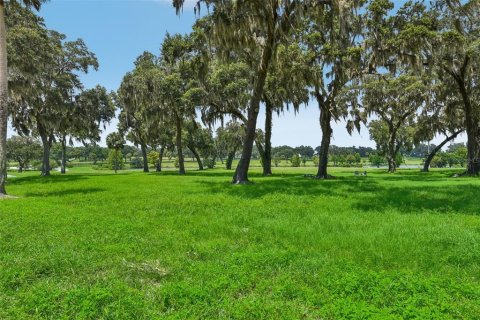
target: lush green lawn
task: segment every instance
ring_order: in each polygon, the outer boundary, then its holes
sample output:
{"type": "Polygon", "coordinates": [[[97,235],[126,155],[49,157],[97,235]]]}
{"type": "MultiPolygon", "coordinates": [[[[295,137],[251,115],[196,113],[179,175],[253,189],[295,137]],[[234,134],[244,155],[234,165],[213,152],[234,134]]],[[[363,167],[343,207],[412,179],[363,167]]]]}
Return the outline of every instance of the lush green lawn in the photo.
{"type": "Polygon", "coordinates": [[[314,173],[314,168],[279,169],[274,177],[262,178],[257,170],[253,177],[255,185],[235,186],[228,184],[232,172],[217,170],[190,173],[182,178],[171,172],[148,174],[127,172],[115,175],[79,167],[66,175],[41,178],[34,173],[19,174],[10,180],[9,191],[20,198],[0,201],[0,319],[208,319],[329,319],[352,318],[399,319],[403,318],[442,319],[455,318],[480,319],[480,180],[472,178],[450,178],[452,171],[436,171],[426,174],[406,170],[391,176],[372,169],[367,177],[354,177],[352,169],[336,170],[336,180],[320,181],[303,178],[302,173],[314,173]]]}

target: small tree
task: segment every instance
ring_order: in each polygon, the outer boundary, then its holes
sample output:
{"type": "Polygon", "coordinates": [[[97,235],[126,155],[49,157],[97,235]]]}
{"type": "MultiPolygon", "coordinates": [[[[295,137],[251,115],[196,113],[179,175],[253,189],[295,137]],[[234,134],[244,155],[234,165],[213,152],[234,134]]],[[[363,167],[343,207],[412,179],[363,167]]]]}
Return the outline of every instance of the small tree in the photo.
{"type": "Polygon", "coordinates": [[[124,163],[122,154],[117,150],[113,149],[112,148],[109,152],[107,160],[108,165],[110,169],[115,170],[115,173],[117,173],[117,170],[121,170],[125,168],[124,167],[125,163],[124,163]]]}
{"type": "Polygon", "coordinates": [[[120,151],[122,150],[125,144],[125,141],[123,137],[120,133],[115,132],[108,135],[106,140],[108,148],[113,150],[115,154],[111,157],[111,151],[109,154],[109,164],[111,159],[114,161],[114,168],[116,174],[119,167],[120,162],[123,169],[123,156],[120,151]]]}

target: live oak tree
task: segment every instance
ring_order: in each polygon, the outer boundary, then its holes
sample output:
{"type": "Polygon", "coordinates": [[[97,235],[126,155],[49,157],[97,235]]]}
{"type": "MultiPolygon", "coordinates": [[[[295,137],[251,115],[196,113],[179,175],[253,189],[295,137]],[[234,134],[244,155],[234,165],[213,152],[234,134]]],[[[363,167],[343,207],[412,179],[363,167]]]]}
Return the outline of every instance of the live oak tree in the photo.
{"type": "Polygon", "coordinates": [[[22,134],[34,134],[40,136],[43,146],[42,175],[50,175],[49,157],[50,149],[58,132],[68,126],[69,117],[73,106],[73,95],[84,88],[79,79],[79,73],[86,73],[91,68],[99,68],[95,55],[90,52],[82,40],[70,41],[65,41],[65,35],[46,29],[42,20],[29,11],[19,7],[9,19],[14,28],[9,28],[9,46],[13,54],[8,56],[11,63],[9,68],[10,76],[9,80],[10,88],[9,106],[14,128],[22,134]]]}
{"type": "Polygon", "coordinates": [[[13,136],[7,140],[7,159],[18,162],[18,172],[23,172],[23,170],[27,168],[31,161],[36,160],[41,158],[42,150],[41,146],[38,140],[32,137],[24,136],[13,136]]]}
{"type": "MultiPolygon", "coordinates": [[[[274,62],[271,64],[266,81],[263,99],[265,106],[265,130],[262,157],[263,175],[272,175],[272,144],[271,144],[273,124],[273,113],[279,114],[293,107],[294,113],[299,112],[300,104],[307,104],[309,100],[308,81],[309,75],[311,71],[306,63],[304,53],[298,42],[293,41],[289,41],[285,44],[279,45],[276,51],[274,62]]],[[[258,148],[262,150],[262,145],[257,143],[258,148]]]]}
{"type": "MultiPolygon", "coordinates": [[[[269,68],[274,58],[274,53],[279,45],[287,36],[292,27],[301,19],[307,9],[316,9],[318,4],[335,2],[335,0],[309,0],[305,1],[295,0],[287,0],[279,1],[275,0],[233,1],[200,0],[197,4],[197,10],[204,3],[213,7],[212,14],[212,41],[216,42],[219,49],[226,51],[235,48],[242,48],[246,52],[251,50],[260,54],[253,67],[254,77],[254,83],[247,109],[246,135],[243,146],[242,155],[232,180],[236,184],[243,184],[248,183],[248,171],[256,135],[257,118],[260,110],[260,104],[263,96],[265,83],[269,68]]],[[[185,0],[173,0],[173,4],[179,13],[185,0]]]]}
{"type": "Polygon", "coordinates": [[[371,138],[377,143],[377,148],[383,151],[387,160],[389,173],[395,172],[397,167],[396,159],[400,149],[413,139],[413,131],[406,128],[414,121],[416,114],[424,104],[428,91],[428,87],[425,83],[422,78],[406,74],[398,76],[389,75],[375,76],[371,76],[369,80],[365,80],[363,84],[363,94],[361,101],[363,109],[362,112],[363,120],[375,115],[380,120],[371,121],[369,125],[371,138]]]}
{"type": "MultiPolygon", "coordinates": [[[[346,85],[360,77],[363,71],[362,60],[363,49],[359,39],[362,34],[362,17],[358,12],[365,1],[333,1],[323,3],[323,11],[308,14],[309,19],[304,22],[303,30],[300,36],[302,45],[306,48],[305,61],[309,70],[308,75],[309,87],[313,88],[312,94],[316,101],[320,112],[320,124],[322,135],[319,157],[318,171],[316,177],[320,179],[325,179],[329,177],[327,170],[329,149],[332,135],[332,121],[337,121],[348,116],[349,111],[344,104],[337,102],[337,97],[346,85]]],[[[354,128],[349,128],[350,132],[354,128]]]]}
{"type": "Polygon", "coordinates": [[[66,171],[67,151],[67,141],[71,146],[74,140],[80,141],[85,145],[89,143],[96,143],[100,141],[102,131],[115,115],[115,107],[111,96],[104,87],[97,85],[95,88],[84,90],[75,96],[74,100],[66,104],[67,109],[62,112],[62,118],[57,127],[56,133],[57,139],[61,145],[61,172],[63,175],[66,171]]]}
{"type": "Polygon", "coordinates": [[[443,139],[439,144],[433,146],[426,156],[424,163],[423,171],[428,172],[431,163],[437,153],[441,151],[444,146],[459,136],[464,130],[462,100],[451,94],[450,87],[446,87],[443,83],[437,81],[437,83],[431,84],[429,92],[429,96],[423,108],[422,112],[418,115],[414,139],[417,146],[423,142],[432,140],[434,137],[440,135],[443,139]]]}
{"type": "Polygon", "coordinates": [[[245,134],[244,126],[240,122],[236,121],[229,121],[225,126],[217,128],[215,142],[217,150],[217,154],[225,155],[226,159],[225,164],[227,170],[232,169],[232,164],[236,154],[238,152],[242,145],[245,134]]]}
{"type": "Polygon", "coordinates": [[[439,0],[434,3],[431,14],[436,18],[436,26],[432,40],[429,54],[426,60],[427,65],[434,69],[440,80],[451,89],[451,94],[461,98],[464,124],[467,136],[468,159],[467,164],[467,175],[478,175],[480,171],[480,105],[479,101],[480,91],[478,84],[480,80],[480,32],[478,26],[480,22],[480,4],[477,0],[463,1],[439,0]]]}
{"type": "Polygon", "coordinates": [[[183,150],[183,128],[186,121],[193,120],[196,116],[195,112],[201,95],[201,90],[196,82],[195,65],[196,61],[194,58],[195,54],[190,37],[177,34],[172,36],[168,34],[163,42],[161,49],[161,67],[164,75],[160,85],[160,93],[161,101],[159,113],[166,122],[173,124],[176,134],[175,138],[179,169],[179,174],[185,174],[185,170],[183,150]]]}
{"type": "Polygon", "coordinates": [[[480,3],[475,0],[466,1],[440,0],[433,1],[427,8],[422,1],[409,1],[395,14],[390,14],[393,7],[393,2],[385,0],[373,0],[369,8],[371,25],[370,26],[370,46],[372,53],[371,66],[374,68],[379,65],[392,69],[400,65],[418,73],[429,73],[431,78],[442,83],[449,91],[451,98],[461,100],[462,119],[467,136],[468,159],[467,168],[467,174],[478,175],[480,168],[479,117],[478,90],[480,59],[480,49],[478,25],[480,21],[480,3]],[[395,57],[391,54],[395,51],[395,57]]]}
{"type": "MultiPolygon", "coordinates": [[[[4,0],[0,0],[0,196],[5,195],[6,193],[5,185],[7,177],[7,171],[6,146],[8,122],[8,73],[9,73],[8,69],[7,46],[7,16],[6,3],[4,0]]],[[[20,7],[21,3],[28,8],[40,9],[41,4],[46,1],[40,0],[28,0],[16,1],[14,0],[9,2],[10,8],[13,11],[15,7],[20,7]]],[[[9,27],[11,28],[15,26],[16,21],[11,21],[9,27]]]]}
{"type": "Polygon", "coordinates": [[[199,167],[199,170],[204,170],[204,162],[207,167],[213,167],[213,163],[215,162],[216,156],[214,141],[210,130],[206,128],[202,128],[200,124],[195,121],[188,121],[185,125],[184,138],[184,145],[191,151],[195,158],[199,167]]]}
{"type": "Polygon", "coordinates": [[[135,60],[135,69],[125,75],[119,88],[117,94],[117,104],[120,110],[119,121],[119,131],[126,135],[127,139],[132,142],[137,146],[140,146],[142,155],[144,172],[149,172],[147,153],[147,147],[155,131],[151,128],[160,125],[150,120],[152,115],[156,115],[153,109],[158,112],[158,101],[159,87],[158,83],[161,79],[159,72],[158,60],[152,53],[145,52],[135,60]]]}

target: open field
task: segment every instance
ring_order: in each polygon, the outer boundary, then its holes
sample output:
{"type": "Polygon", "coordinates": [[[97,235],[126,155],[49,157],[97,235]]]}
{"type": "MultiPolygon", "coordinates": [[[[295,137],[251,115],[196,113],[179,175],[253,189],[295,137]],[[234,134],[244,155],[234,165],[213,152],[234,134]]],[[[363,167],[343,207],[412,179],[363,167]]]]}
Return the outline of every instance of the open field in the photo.
{"type": "Polygon", "coordinates": [[[229,184],[232,172],[217,169],[203,172],[190,172],[183,178],[171,172],[145,174],[138,172],[123,172],[115,175],[108,171],[95,171],[88,168],[74,168],[68,175],[42,178],[35,173],[16,174],[9,182],[8,191],[19,198],[0,201],[0,319],[301,319],[373,318],[378,319],[420,318],[425,319],[480,319],[480,205],[478,199],[480,180],[473,178],[450,178],[454,171],[435,171],[425,174],[412,169],[389,175],[380,170],[369,170],[368,177],[354,177],[352,168],[331,171],[338,179],[321,181],[302,178],[304,173],[314,173],[316,168],[284,168],[275,170],[276,175],[264,179],[256,168],[252,176],[255,185],[237,186],[229,184]]]}

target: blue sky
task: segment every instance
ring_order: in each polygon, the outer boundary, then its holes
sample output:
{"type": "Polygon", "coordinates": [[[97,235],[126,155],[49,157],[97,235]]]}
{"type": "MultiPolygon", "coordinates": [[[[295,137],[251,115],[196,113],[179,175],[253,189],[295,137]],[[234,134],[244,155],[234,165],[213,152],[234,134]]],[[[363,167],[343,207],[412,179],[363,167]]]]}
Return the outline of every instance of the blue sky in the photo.
{"type": "MultiPolygon", "coordinates": [[[[166,33],[188,33],[195,20],[193,9],[193,0],[188,0],[182,15],[177,16],[171,4],[171,0],[101,0],[53,0],[43,5],[40,15],[44,17],[47,27],[66,34],[70,41],[81,37],[91,50],[96,54],[100,64],[99,72],[92,72],[82,77],[84,83],[87,88],[100,84],[111,90],[117,90],[124,74],[132,69],[135,58],[146,50],[158,54],[161,43],[166,33]]],[[[274,118],[273,145],[281,145],[285,144],[293,146],[308,145],[315,147],[320,144],[321,135],[319,125],[319,112],[316,104],[312,102],[298,114],[288,113],[274,118]]],[[[344,123],[334,124],[334,133],[332,143],[341,146],[374,146],[365,128],[358,134],[351,136],[346,132],[344,123]]],[[[116,127],[116,122],[112,122],[106,133],[114,131],[116,127]]],[[[263,128],[264,118],[261,114],[259,118],[259,127],[263,128]]]]}

